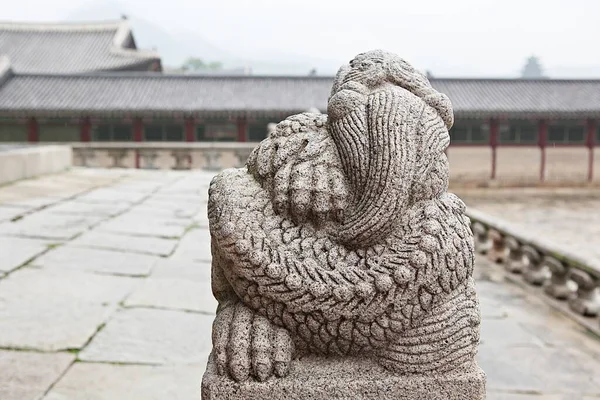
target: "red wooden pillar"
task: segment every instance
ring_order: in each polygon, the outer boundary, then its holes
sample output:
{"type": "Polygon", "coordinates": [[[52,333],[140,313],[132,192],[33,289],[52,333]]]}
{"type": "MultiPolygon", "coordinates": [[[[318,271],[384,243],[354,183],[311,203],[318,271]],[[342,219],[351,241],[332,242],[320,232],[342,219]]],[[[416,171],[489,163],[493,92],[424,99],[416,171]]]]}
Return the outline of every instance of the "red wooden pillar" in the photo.
{"type": "MultiPolygon", "coordinates": [[[[133,138],[135,142],[142,142],[143,140],[143,122],[142,118],[138,117],[136,117],[133,121],[133,138]]],[[[135,153],[135,166],[136,168],[140,168],[140,155],[138,150],[136,150],[135,153]]]]}
{"type": "Polygon", "coordinates": [[[39,126],[37,121],[35,118],[31,118],[28,120],[27,127],[27,132],[28,142],[36,143],[39,142],[39,126]]]}
{"type": "Polygon", "coordinates": [[[92,128],[91,121],[89,117],[84,117],[81,122],[80,133],[80,141],[83,142],[87,142],[91,141],[91,132],[92,128]]]}
{"type": "Polygon", "coordinates": [[[587,122],[587,133],[586,142],[588,149],[588,180],[590,183],[593,179],[594,163],[594,151],[596,128],[596,121],[590,118],[587,122]]]}
{"type": "Polygon", "coordinates": [[[491,178],[492,180],[496,179],[497,159],[497,150],[499,131],[499,125],[498,121],[494,119],[490,119],[489,123],[490,125],[490,135],[491,157],[491,178]]]}
{"type": "Polygon", "coordinates": [[[541,155],[540,168],[540,181],[545,181],[546,159],[547,135],[548,125],[546,120],[540,120],[538,123],[538,144],[540,148],[541,155]]]}
{"type": "Polygon", "coordinates": [[[185,133],[185,140],[188,142],[192,142],[196,140],[195,133],[195,121],[193,117],[190,117],[185,120],[185,127],[184,125],[185,133]]]}
{"type": "Polygon", "coordinates": [[[245,118],[238,118],[237,123],[238,142],[247,142],[247,130],[248,126],[247,119],[245,118]]]}
{"type": "Polygon", "coordinates": [[[139,142],[143,141],[143,123],[142,118],[138,117],[137,117],[133,119],[133,139],[135,142],[139,142]]]}

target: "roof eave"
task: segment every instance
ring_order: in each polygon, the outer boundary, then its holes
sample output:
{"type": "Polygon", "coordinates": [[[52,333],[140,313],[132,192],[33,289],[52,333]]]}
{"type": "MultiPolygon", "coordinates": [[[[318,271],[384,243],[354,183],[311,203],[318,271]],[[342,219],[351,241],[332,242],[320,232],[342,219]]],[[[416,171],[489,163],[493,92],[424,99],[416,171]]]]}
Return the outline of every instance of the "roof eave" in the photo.
{"type": "Polygon", "coordinates": [[[68,109],[0,109],[0,116],[7,117],[17,117],[21,118],[28,117],[106,117],[114,116],[131,117],[189,117],[206,118],[215,117],[238,118],[262,118],[266,117],[281,118],[306,112],[306,109],[272,110],[192,110],[171,110],[149,109],[139,110],[117,109],[76,110],[68,109]]]}
{"type": "Polygon", "coordinates": [[[571,119],[594,118],[600,118],[600,110],[580,110],[570,111],[558,110],[536,111],[529,110],[515,111],[474,110],[467,111],[458,109],[454,111],[455,119],[500,119],[498,120],[507,119],[571,119]]]}

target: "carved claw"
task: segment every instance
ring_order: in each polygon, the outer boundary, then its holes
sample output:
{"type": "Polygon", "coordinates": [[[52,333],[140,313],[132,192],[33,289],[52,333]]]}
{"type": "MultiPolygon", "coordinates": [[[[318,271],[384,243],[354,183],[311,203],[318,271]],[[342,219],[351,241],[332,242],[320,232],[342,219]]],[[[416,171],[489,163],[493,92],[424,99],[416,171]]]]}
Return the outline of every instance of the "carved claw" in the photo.
{"type": "Polygon", "coordinates": [[[276,326],[263,316],[257,315],[242,303],[238,303],[221,310],[216,316],[213,326],[213,348],[215,361],[218,375],[229,375],[234,381],[241,382],[247,380],[251,377],[263,382],[272,376],[281,377],[286,376],[289,372],[293,350],[293,343],[287,330],[276,326]]]}

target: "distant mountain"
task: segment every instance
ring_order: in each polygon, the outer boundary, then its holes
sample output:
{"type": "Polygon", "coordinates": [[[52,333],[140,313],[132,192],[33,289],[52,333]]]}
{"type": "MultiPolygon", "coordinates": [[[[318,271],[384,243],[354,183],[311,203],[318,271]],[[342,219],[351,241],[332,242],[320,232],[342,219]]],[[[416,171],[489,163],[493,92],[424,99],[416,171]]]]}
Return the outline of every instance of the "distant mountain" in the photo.
{"type": "Polygon", "coordinates": [[[208,61],[219,61],[233,56],[200,37],[190,32],[171,34],[162,28],[159,24],[138,18],[118,2],[95,2],[88,6],[76,10],[67,16],[66,21],[79,21],[83,22],[109,20],[116,20],[126,15],[131,26],[138,48],[145,49],[154,49],[159,52],[163,60],[163,64],[170,66],[180,66],[188,57],[195,56],[200,57],[208,61]]]}
{"type": "Polygon", "coordinates": [[[73,11],[64,20],[74,22],[81,22],[109,20],[116,20],[126,15],[131,26],[138,48],[145,49],[155,49],[160,55],[166,68],[177,68],[189,57],[197,57],[209,62],[214,61],[221,61],[227,69],[237,69],[241,68],[250,69],[253,74],[280,75],[307,75],[314,67],[319,75],[331,75],[336,72],[338,63],[327,60],[320,60],[303,56],[278,54],[262,57],[257,55],[251,59],[239,56],[217,47],[195,33],[187,31],[176,33],[170,33],[160,26],[159,21],[155,22],[136,17],[135,12],[117,1],[110,1],[95,2],[73,11]]]}

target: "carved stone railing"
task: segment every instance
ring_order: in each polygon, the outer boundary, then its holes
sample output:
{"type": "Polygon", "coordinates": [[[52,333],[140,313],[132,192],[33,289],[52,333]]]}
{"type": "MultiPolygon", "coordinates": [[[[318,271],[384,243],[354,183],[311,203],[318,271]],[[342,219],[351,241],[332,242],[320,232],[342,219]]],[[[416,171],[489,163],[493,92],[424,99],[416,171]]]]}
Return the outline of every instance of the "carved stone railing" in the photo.
{"type": "Polygon", "coordinates": [[[550,299],[560,309],[567,312],[589,329],[600,334],[600,269],[598,260],[584,258],[557,243],[553,243],[541,237],[535,236],[503,220],[469,208],[467,213],[470,218],[475,240],[475,248],[478,253],[487,255],[490,260],[503,265],[512,277],[520,274],[525,285],[534,287],[550,299]]]}
{"type": "Polygon", "coordinates": [[[114,168],[169,169],[179,170],[196,169],[203,169],[209,171],[219,171],[226,168],[243,166],[251,152],[258,143],[220,142],[88,142],[86,143],[70,143],[74,156],[74,165],[87,167],[114,168]]]}

